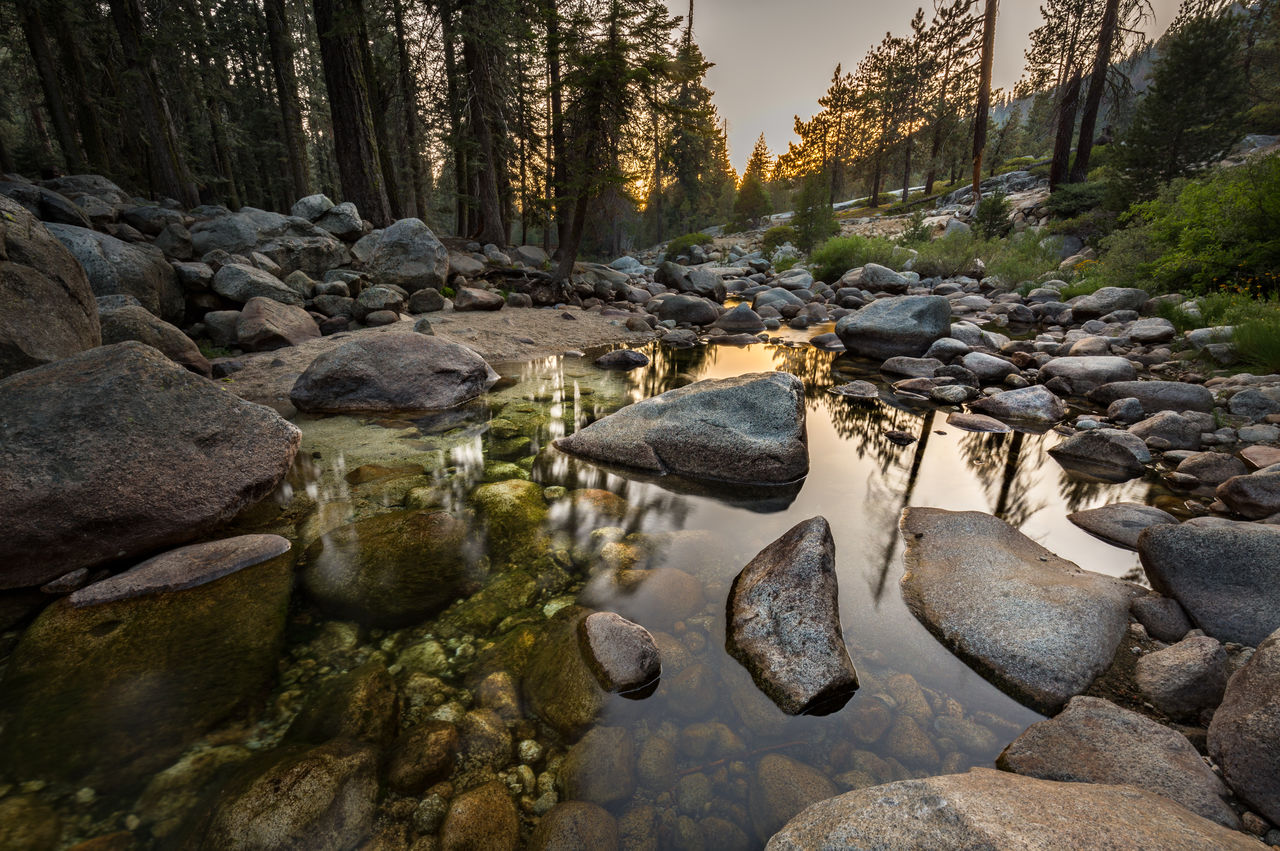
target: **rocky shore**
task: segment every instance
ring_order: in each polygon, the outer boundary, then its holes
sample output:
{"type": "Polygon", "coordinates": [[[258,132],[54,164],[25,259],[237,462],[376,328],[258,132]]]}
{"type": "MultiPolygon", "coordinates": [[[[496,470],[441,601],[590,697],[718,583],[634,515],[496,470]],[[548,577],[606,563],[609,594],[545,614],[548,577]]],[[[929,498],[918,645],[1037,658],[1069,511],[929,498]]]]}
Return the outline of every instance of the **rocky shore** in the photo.
{"type": "MultiPolygon", "coordinates": [[[[973,270],[945,281],[868,264],[825,283],[800,267],[781,273],[749,242],[581,265],[568,283],[550,281],[540,249],[442,243],[417,219],[373,231],[352,205],[304,197],[289,214],[143,204],[102,179],[86,175],[0,197],[0,504],[9,523],[1,545],[0,848],[299,847],[404,849],[602,847],[1069,847],[1105,832],[1118,847],[1257,847],[1280,843],[1280,597],[1280,377],[1235,373],[1228,328],[1179,333],[1158,306],[1188,301],[1115,287],[1065,299],[1065,280],[1020,287],[973,270]],[[1070,514],[1070,521],[1106,543],[1138,554],[1149,589],[1064,560],[993,515],[911,506],[902,515],[901,595],[912,615],[966,665],[1047,720],[1017,726],[920,684],[901,661],[860,651],[840,616],[837,559],[846,546],[822,516],[809,518],[754,555],[698,532],[637,532],[646,507],[603,489],[552,485],[547,465],[592,463],[685,493],[795,492],[821,459],[810,457],[805,380],[782,371],[670,385],[636,403],[620,398],[583,424],[560,405],[504,396],[493,365],[607,343],[672,350],[778,341],[785,332],[861,366],[870,379],[832,388],[840,405],[926,406],[962,432],[1053,434],[1050,455],[1066,478],[1084,482],[1156,481],[1178,498],[1158,507],[1121,502],[1070,514]],[[322,456],[299,432],[329,416],[401,431],[419,458],[338,470],[341,499],[319,500],[307,468],[322,456]],[[414,423],[486,399],[487,456],[472,479],[414,423]],[[624,724],[635,700],[660,702],[664,723],[624,724]],[[738,667],[713,668],[712,655],[729,654],[738,667]],[[829,726],[795,726],[827,714],[829,726]]],[[[594,362],[610,374],[648,367],[650,356],[623,347],[594,362]]]]}

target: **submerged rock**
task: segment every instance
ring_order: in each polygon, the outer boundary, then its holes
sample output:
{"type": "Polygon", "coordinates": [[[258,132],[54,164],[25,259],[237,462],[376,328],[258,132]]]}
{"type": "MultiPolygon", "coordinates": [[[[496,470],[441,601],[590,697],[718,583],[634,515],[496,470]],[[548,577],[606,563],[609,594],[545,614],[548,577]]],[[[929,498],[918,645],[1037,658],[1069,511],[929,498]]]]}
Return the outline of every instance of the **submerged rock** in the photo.
{"type": "Polygon", "coordinates": [[[628,406],[555,443],[556,448],[592,461],[628,467],[655,474],[674,474],[696,479],[745,484],[785,484],[801,479],[809,472],[803,385],[796,377],[786,373],[747,374],[729,379],[701,381],[628,406]]]}
{"type": "Polygon", "coordinates": [[[301,573],[302,587],[322,608],[338,616],[384,627],[406,626],[442,610],[466,590],[467,560],[464,547],[467,531],[465,523],[447,512],[399,511],[378,515],[332,530],[307,548],[301,573]]]}
{"type": "Polygon", "coordinates": [[[1280,537],[1280,528],[1245,522],[1211,526],[1192,525],[1156,526],[1141,533],[1137,546],[1146,575],[1155,590],[1178,601],[1196,625],[1216,639],[1255,646],[1280,626],[1280,537]]]}
{"type": "Polygon", "coordinates": [[[1085,690],[1110,664],[1128,625],[1129,602],[1135,588],[1118,580],[1083,570],[1038,545],[998,518],[977,512],[950,512],[937,509],[909,508],[902,515],[901,530],[907,544],[902,592],[910,611],[941,641],[967,663],[1023,703],[1043,712],[1052,712],[1085,690]]]}
{"type": "Polygon", "coordinates": [[[16,202],[0,196],[0,283],[0,377],[57,360],[100,345],[102,341],[94,295],[84,269],[63,244],[16,202]]]}
{"type": "Polygon", "coordinates": [[[857,676],[845,645],[840,623],[834,544],[827,519],[818,517],[797,525],[763,550],[734,579],[727,606],[726,650],[749,670],[758,686],[787,714],[828,714],[843,707],[858,688],[857,676]]]}
{"type": "Polygon", "coordinates": [[[518,846],[520,823],[518,813],[509,793],[503,784],[495,780],[459,795],[452,801],[439,834],[439,848],[443,851],[514,851],[518,846]]]}
{"type": "Polygon", "coordinates": [[[1215,713],[1208,734],[1208,752],[1222,770],[1227,782],[1236,794],[1274,824],[1280,823],[1280,774],[1275,769],[1280,763],[1280,703],[1275,699],[1280,692],[1280,631],[1262,641],[1247,664],[1231,679],[1221,705],[1215,713]]]}
{"type": "Polygon", "coordinates": [[[1232,828],[1239,828],[1239,819],[1225,801],[1229,791],[1186,737],[1162,724],[1096,697],[1075,697],[1056,718],[1034,724],[1003,751],[996,764],[1003,770],[1039,779],[1081,783],[1128,785],[1159,794],[1179,803],[1203,817],[1232,828]]]}
{"type": "Polygon", "coordinates": [[[350,341],[316,358],[301,375],[290,392],[290,399],[299,410],[311,413],[337,413],[436,410],[454,407],[481,395],[497,382],[498,376],[478,354],[463,346],[420,334],[383,334],[350,341]]]}
{"type": "Polygon", "coordinates": [[[46,608],[27,631],[14,651],[0,689],[0,716],[5,720],[0,748],[6,755],[6,770],[26,779],[42,777],[126,785],[166,765],[187,744],[258,697],[275,674],[292,583],[292,557],[288,540],[272,535],[253,535],[194,545],[159,555],[125,572],[86,587],[46,608]]]}
{"type": "Polygon", "coordinates": [[[578,637],[578,622],[584,617],[583,612],[566,610],[552,619],[535,648],[522,681],[523,692],[529,708],[540,718],[565,736],[571,738],[579,735],[593,723],[608,699],[608,695],[600,686],[582,654],[578,637]]]}
{"type": "Polygon", "coordinates": [[[1150,527],[1160,525],[1176,525],[1178,521],[1171,515],[1157,508],[1137,503],[1116,503],[1105,506],[1076,512],[1069,515],[1067,519],[1090,534],[1113,545],[1136,551],[1141,532],[1150,527]]]}
{"type": "Polygon", "coordinates": [[[302,436],[297,428],[266,407],[245,402],[139,342],[127,342],[92,350],[0,380],[0,516],[5,517],[5,534],[0,540],[0,589],[36,586],[75,570],[141,556],[204,535],[273,491],[289,470],[302,436]]]}
{"type": "Polygon", "coordinates": [[[613,816],[597,805],[578,801],[572,801],[556,805],[543,817],[530,839],[528,847],[533,851],[569,851],[573,849],[591,849],[595,851],[616,851],[619,847],[618,825],[613,816]]]}
{"type": "Polygon", "coordinates": [[[812,804],[834,797],[839,790],[826,776],[814,768],[783,754],[768,754],[759,761],[749,789],[749,811],[756,834],[761,841],[766,841],[792,818],[812,804]]]}
{"type": "Polygon", "coordinates": [[[630,731],[621,727],[595,727],[570,749],[561,767],[559,779],[566,798],[604,805],[630,798],[635,788],[635,747],[630,731]]]}
{"type": "Polygon", "coordinates": [[[950,329],[951,305],[943,296],[903,296],[878,300],[838,321],[835,331],[850,353],[881,360],[899,356],[918,357],[924,354],[934,342],[947,336],[950,329]]]}
{"type": "Polygon", "coordinates": [[[642,627],[614,613],[597,612],[581,620],[578,632],[583,655],[603,690],[616,693],[632,693],[654,685],[661,674],[660,656],[651,634],[642,627]]]}
{"type": "Polygon", "coordinates": [[[975,769],[967,774],[903,781],[845,794],[811,806],[787,824],[767,845],[768,851],[799,851],[816,848],[881,848],[908,851],[933,851],[946,848],[1006,849],[1097,848],[1101,836],[1113,848],[1158,848],[1162,851],[1197,851],[1207,848],[1259,851],[1258,841],[1199,816],[1167,798],[1129,786],[1052,782],[986,769],[975,769]]]}

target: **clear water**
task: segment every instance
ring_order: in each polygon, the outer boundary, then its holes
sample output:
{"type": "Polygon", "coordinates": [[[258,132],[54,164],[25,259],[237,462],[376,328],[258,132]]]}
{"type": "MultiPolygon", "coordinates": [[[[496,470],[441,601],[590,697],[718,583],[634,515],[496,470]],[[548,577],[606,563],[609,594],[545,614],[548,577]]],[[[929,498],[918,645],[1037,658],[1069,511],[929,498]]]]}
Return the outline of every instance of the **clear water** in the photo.
{"type": "MultiPolygon", "coordinates": [[[[946,411],[898,402],[870,364],[815,350],[804,341],[828,328],[815,328],[749,347],[649,348],[650,366],[624,374],[598,371],[589,358],[555,358],[498,368],[504,379],[488,397],[463,409],[424,418],[298,417],[305,438],[299,467],[281,510],[242,519],[242,528],[285,533],[304,546],[331,528],[414,501],[467,514],[468,497],[479,482],[526,475],[548,489],[547,545],[567,574],[557,587],[521,598],[478,630],[462,633],[449,614],[395,631],[336,622],[296,595],[280,685],[255,724],[213,734],[208,741],[274,748],[296,711],[326,678],[371,659],[382,660],[405,688],[400,653],[423,642],[438,641],[449,662],[424,697],[404,693],[405,719],[452,718],[474,704],[476,681],[500,664],[502,643],[520,630],[540,641],[549,615],[577,601],[620,612],[652,630],[667,653],[661,686],[644,701],[610,697],[594,724],[631,741],[634,759],[613,751],[563,763],[572,744],[529,713],[513,725],[513,741],[534,740],[543,754],[522,769],[519,758],[486,773],[455,772],[453,793],[493,775],[507,783],[524,814],[531,815],[599,776],[611,791],[592,793],[619,820],[626,835],[648,847],[759,847],[788,810],[786,789],[845,789],[991,764],[1006,744],[1039,716],[1001,693],[940,646],[908,612],[897,588],[903,565],[897,519],[907,505],[983,511],[1001,516],[1049,549],[1089,570],[1139,579],[1136,556],[1092,538],[1065,520],[1069,512],[1122,500],[1167,505],[1170,499],[1153,480],[1106,485],[1071,478],[1046,453],[1056,434],[973,435],[946,425],[946,411]],[[571,459],[550,447],[552,440],[630,403],[696,380],[775,370],[792,372],[806,383],[811,473],[801,486],[779,497],[690,492],[571,459]],[[829,519],[835,540],[842,624],[862,686],[845,708],[829,716],[788,718],[772,706],[724,649],[724,608],[729,585],[740,566],[790,527],[817,514],[829,519]],[[597,553],[602,543],[624,541],[670,544],[653,548],[646,568],[675,567],[694,577],[704,600],[686,590],[676,601],[618,590],[597,553]],[[625,516],[600,517],[574,510],[558,489],[604,489],[626,500],[625,516]],[[348,473],[367,464],[422,464],[428,472],[352,485],[348,473]],[[833,396],[826,389],[861,377],[884,388],[880,402],[866,403],[833,396]],[[884,435],[894,429],[918,436],[916,443],[899,447],[884,435]]],[[[78,839],[121,829],[143,809],[139,838],[149,837],[146,809],[101,790],[97,805],[79,820],[78,839]]],[[[380,806],[379,824],[402,821],[412,841],[414,803],[390,794],[380,806]]]]}

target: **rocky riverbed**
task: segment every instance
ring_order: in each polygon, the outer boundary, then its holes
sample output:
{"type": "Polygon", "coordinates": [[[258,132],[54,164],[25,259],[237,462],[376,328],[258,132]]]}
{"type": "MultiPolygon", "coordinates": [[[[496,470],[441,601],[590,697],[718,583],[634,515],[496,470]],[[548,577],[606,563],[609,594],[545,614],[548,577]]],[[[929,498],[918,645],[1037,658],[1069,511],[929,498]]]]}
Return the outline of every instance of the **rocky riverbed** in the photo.
{"type": "Polygon", "coordinates": [[[286,215],[138,205],[96,179],[66,179],[32,213],[3,199],[1,291],[26,294],[0,303],[0,504],[11,523],[0,549],[0,848],[721,848],[861,843],[897,847],[1032,843],[1077,846],[1083,813],[1123,847],[1251,847],[1278,842],[1275,569],[1280,563],[1280,376],[1233,375],[1226,332],[1178,334],[1144,291],[1110,289],[1064,301],[1059,281],[1019,290],[981,274],[939,281],[870,265],[825,284],[799,268],[779,275],[749,244],[664,262],[648,255],[581,267],[567,287],[548,282],[536,249],[446,245],[413,219],[373,232],[352,211],[305,198],[286,215]],[[908,816],[891,801],[940,799],[908,816]]]}

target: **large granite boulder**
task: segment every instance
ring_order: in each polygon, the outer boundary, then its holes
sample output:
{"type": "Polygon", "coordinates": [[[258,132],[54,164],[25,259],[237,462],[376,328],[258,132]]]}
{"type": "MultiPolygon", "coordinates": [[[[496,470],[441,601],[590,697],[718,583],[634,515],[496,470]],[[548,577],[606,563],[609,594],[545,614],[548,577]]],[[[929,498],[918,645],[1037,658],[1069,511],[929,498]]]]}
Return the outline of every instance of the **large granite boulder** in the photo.
{"type": "Polygon", "coordinates": [[[1103,287],[1095,292],[1078,297],[1068,302],[1072,309],[1073,317],[1079,321],[1099,318],[1120,310],[1139,310],[1152,297],[1146,291],[1136,288],[1103,287]]]}
{"type": "Polygon", "coordinates": [[[554,443],[557,448],[592,461],[636,469],[653,474],[674,474],[694,479],[750,484],[785,484],[801,479],[809,472],[803,383],[789,373],[761,373],[726,379],[701,381],[634,404],[554,443]]]}
{"type": "Polygon", "coordinates": [[[1105,481],[1122,482],[1142,475],[1145,470],[1145,465],[1151,461],[1151,453],[1142,439],[1135,435],[1121,430],[1103,428],[1077,432],[1048,450],[1050,455],[1070,471],[1084,474],[1089,477],[1105,481]]]}
{"type": "Polygon", "coordinates": [[[954,512],[925,508],[908,508],[903,514],[900,526],[907,544],[902,592],[910,611],[945,645],[976,670],[1016,698],[1040,712],[1053,712],[1084,690],[1110,665],[1128,625],[1129,603],[1137,587],[1112,578],[1084,570],[1046,550],[997,517],[977,512],[954,512]]]}
{"type": "Polygon", "coordinates": [[[41,221],[91,228],[93,224],[83,210],[68,198],[48,188],[28,183],[19,183],[0,180],[0,195],[27,209],[30,214],[41,221]]]}
{"type": "Polygon", "coordinates": [[[185,309],[184,295],[173,268],[160,251],[149,245],[127,243],[103,233],[72,225],[50,224],[48,230],[62,242],[83,267],[95,296],[125,294],[134,296],[142,306],[167,322],[178,323],[182,321],[185,309]]]}
{"type": "Polygon", "coordinates": [[[828,714],[844,707],[858,687],[858,679],[843,639],[840,621],[834,543],[827,519],[818,517],[798,524],[759,553],[734,579],[727,603],[726,650],[749,670],[758,687],[788,714],[828,714]]]}
{"type": "Polygon", "coordinates": [[[1227,782],[1234,792],[1273,824],[1280,823],[1280,773],[1275,769],[1280,763],[1280,679],[1280,631],[1261,642],[1250,660],[1230,681],[1223,700],[1213,717],[1208,734],[1208,753],[1221,768],[1227,782]]]}
{"type": "Polygon", "coordinates": [[[1156,591],[1179,602],[1196,625],[1218,640],[1255,646],[1280,627],[1280,527],[1246,523],[1229,523],[1206,526],[1191,524],[1155,526],[1140,533],[1137,546],[1146,575],[1156,591]]]}
{"type": "Polygon", "coordinates": [[[1074,393],[1083,394],[1109,383],[1135,380],[1136,370],[1133,364],[1125,358],[1112,356],[1086,356],[1084,357],[1062,357],[1051,360],[1041,368],[1040,375],[1043,380],[1061,378],[1069,383],[1074,393]]]}
{"type": "Polygon", "coordinates": [[[661,321],[673,321],[679,324],[702,326],[710,325],[718,319],[720,314],[712,302],[699,296],[684,294],[664,295],[659,301],[655,313],[661,321]]]}
{"type": "Polygon", "coordinates": [[[376,285],[398,285],[411,294],[423,288],[442,289],[448,281],[449,267],[449,254],[447,249],[424,223],[418,219],[403,219],[382,230],[366,268],[376,285]]]}
{"type": "Polygon", "coordinates": [[[850,353],[881,360],[897,356],[921,357],[934,342],[947,336],[950,330],[951,305],[943,296],[904,296],[877,300],[838,321],[835,332],[850,353]]]}
{"type": "MultiPolygon", "coordinates": [[[[211,377],[211,365],[194,342],[178,328],[162,320],[138,304],[110,304],[103,304],[99,315],[102,334],[102,345],[108,345],[129,341],[136,341],[155,348],[177,363],[197,374],[207,377],[211,377]]],[[[120,297],[105,297],[104,301],[120,297]]]]}
{"type": "Polygon", "coordinates": [[[101,337],[94,295],[82,266],[63,245],[21,205],[0,196],[0,377],[57,360],[100,345],[101,337]]]}
{"type": "Polygon", "coordinates": [[[127,342],[92,350],[0,380],[0,516],[5,517],[5,533],[0,539],[0,588],[35,587],[74,570],[113,563],[177,545],[209,532],[273,491],[289,470],[300,442],[300,431],[269,408],[245,402],[175,364],[158,351],[140,343],[127,342]]]}
{"type": "Polygon", "coordinates": [[[970,405],[971,411],[1005,422],[1037,429],[1047,429],[1066,417],[1066,408],[1062,401],[1047,388],[1038,385],[1003,392],[978,400],[970,405]]]}
{"type": "Polygon", "coordinates": [[[935,851],[945,849],[1060,849],[1068,848],[1157,849],[1164,851],[1199,851],[1209,848],[1237,851],[1263,851],[1256,839],[1203,818],[1167,798],[1130,786],[1066,783],[1035,779],[987,769],[975,769],[967,774],[903,781],[852,792],[815,804],[799,814],[769,841],[766,851],[805,851],[816,848],[889,849],[896,851],[935,851]]]}
{"type": "Polygon", "coordinates": [[[273,275],[256,267],[238,263],[230,263],[221,267],[214,277],[212,288],[218,294],[231,301],[245,304],[255,298],[266,298],[288,305],[300,306],[304,303],[303,297],[273,275]]]}
{"type": "Polygon", "coordinates": [[[1214,407],[1213,393],[1204,386],[1173,381],[1120,381],[1102,385],[1089,393],[1087,398],[1104,408],[1119,400],[1134,398],[1139,400],[1145,413],[1149,415],[1162,411],[1196,411],[1210,414],[1214,407]]]}
{"type": "Polygon", "coordinates": [[[1264,519],[1280,512],[1280,470],[1270,472],[1256,472],[1249,475],[1236,476],[1222,483],[1216,490],[1216,495],[1233,511],[1245,518],[1256,520],[1264,519]]]}
{"type": "Polygon", "coordinates": [[[334,413],[435,410],[454,407],[482,395],[498,380],[498,376],[478,354],[463,346],[425,335],[384,333],[352,340],[316,358],[298,379],[290,393],[291,401],[300,411],[334,413]]]}
{"type": "Polygon", "coordinates": [[[1155,525],[1176,525],[1178,521],[1173,516],[1158,508],[1137,503],[1122,502],[1075,512],[1069,515],[1067,519],[1090,534],[1111,544],[1131,550],[1137,550],[1138,539],[1142,531],[1155,525]]]}
{"type": "Polygon", "coordinates": [[[274,676],[283,636],[293,576],[289,541],[274,535],[252,535],[193,545],[162,554],[117,575],[85,587],[47,607],[22,636],[0,685],[1,748],[6,755],[4,771],[25,779],[48,778],[126,785],[168,764],[184,746],[261,695],[274,676]]]}
{"type": "Polygon", "coordinates": [[[294,305],[284,304],[271,298],[253,297],[246,303],[237,320],[236,334],[239,347],[247,351],[266,351],[298,345],[321,336],[321,331],[314,319],[305,309],[294,305]]]}
{"type": "Polygon", "coordinates": [[[1231,828],[1239,828],[1240,820],[1224,799],[1230,794],[1220,778],[1208,767],[1187,737],[1153,720],[1099,698],[1081,696],[1073,698],[1065,709],[1052,719],[1034,724],[1005,749],[996,763],[1002,770],[1046,780],[1135,786],[1176,801],[1201,816],[1231,828]]]}

